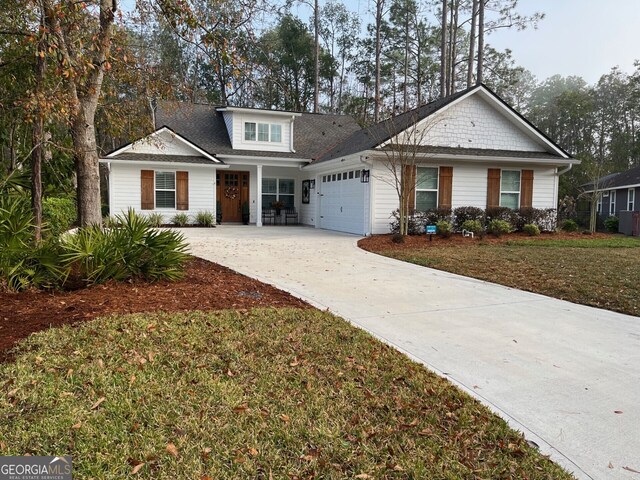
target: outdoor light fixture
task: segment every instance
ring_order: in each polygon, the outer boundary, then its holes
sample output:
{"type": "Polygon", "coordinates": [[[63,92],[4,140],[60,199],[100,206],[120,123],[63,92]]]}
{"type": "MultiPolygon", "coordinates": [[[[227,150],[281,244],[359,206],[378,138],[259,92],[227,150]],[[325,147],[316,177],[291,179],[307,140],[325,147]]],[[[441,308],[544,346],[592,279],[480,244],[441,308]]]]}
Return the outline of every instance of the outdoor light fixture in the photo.
{"type": "Polygon", "coordinates": [[[367,170],[363,169],[361,172],[361,183],[369,183],[370,171],[371,170],[367,170]]]}

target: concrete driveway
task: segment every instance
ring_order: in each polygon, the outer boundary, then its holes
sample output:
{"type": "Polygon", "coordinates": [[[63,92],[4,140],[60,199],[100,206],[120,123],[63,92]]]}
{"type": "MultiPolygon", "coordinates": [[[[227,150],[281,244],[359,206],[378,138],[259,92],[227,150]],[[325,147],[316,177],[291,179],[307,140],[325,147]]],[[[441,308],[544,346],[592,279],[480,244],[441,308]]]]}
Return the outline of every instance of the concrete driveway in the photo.
{"type": "Polygon", "coordinates": [[[213,229],[183,229],[195,255],[216,262],[285,290],[321,308],[327,308],[396,347],[472,394],[540,446],[540,450],[580,478],[640,478],[629,469],[640,471],[640,318],[578,305],[410,264],[368,253],[357,248],[355,236],[301,227],[273,227],[223,226],[213,229]]]}

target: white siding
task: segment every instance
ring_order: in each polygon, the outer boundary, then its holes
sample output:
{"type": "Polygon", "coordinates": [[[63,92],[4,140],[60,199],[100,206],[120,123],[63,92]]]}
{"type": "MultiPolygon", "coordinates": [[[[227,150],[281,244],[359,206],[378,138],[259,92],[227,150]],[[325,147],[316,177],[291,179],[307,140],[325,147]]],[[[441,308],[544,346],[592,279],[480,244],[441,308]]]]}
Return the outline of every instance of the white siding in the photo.
{"type": "Polygon", "coordinates": [[[375,162],[371,174],[371,191],[374,198],[371,223],[371,234],[378,234],[389,233],[390,229],[389,225],[392,220],[391,213],[398,208],[399,204],[397,192],[394,187],[394,182],[393,175],[382,162],[375,162]]]}
{"type": "Polygon", "coordinates": [[[464,99],[440,113],[433,116],[422,122],[419,128],[427,128],[421,143],[432,145],[450,147],[473,148],[524,151],[546,151],[545,147],[538,141],[533,140],[530,135],[526,133],[515,124],[478,95],[474,94],[464,99]]]}
{"type": "Polygon", "coordinates": [[[155,136],[149,136],[135,142],[127,152],[130,153],[148,153],[153,154],[176,155],[201,156],[201,154],[188,145],[182,140],[176,137],[170,131],[164,131],[155,136]]]}
{"type": "Polygon", "coordinates": [[[279,115],[270,115],[267,113],[248,113],[232,112],[233,117],[232,136],[233,149],[259,151],[286,152],[290,152],[290,137],[291,133],[290,126],[290,119],[279,115]],[[251,141],[245,141],[244,136],[244,122],[280,124],[282,128],[282,138],[280,143],[251,141]]]}
{"type": "MultiPolygon", "coordinates": [[[[534,173],[532,207],[542,209],[557,207],[557,198],[558,178],[555,174],[555,168],[550,167],[528,166],[513,164],[509,165],[481,164],[468,164],[443,160],[442,162],[429,164],[436,166],[453,166],[452,199],[452,208],[467,206],[475,206],[481,208],[486,208],[487,187],[487,168],[498,168],[512,170],[532,169],[534,173]]],[[[372,190],[374,197],[372,224],[372,234],[388,233],[391,220],[391,212],[398,208],[398,198],[393,183],[392,175],[382,162],[376,162],[374,172],[372,176],[372,190]]]]}
{"type": "MultiPolygon", "coordinates": [[[[310,200],[309,204],[300,204],[300,221],[302,224],[315,226],[316,224],[315,220],[316,214],[317,199],[319,190],[319,183],[316,179],[316,188],[312,188],[310,191],[310,200]]],[[[317,178],[311,174],[304,175],[304,173],[300,182],[300,195],[302,192],[302,180],[313,180],[317,178]]]]}
{"type": "Polygon", "coordinates": [[[130,207],[143,214],[154,213],[162,213],[167,224],[176,213],[187,213],[191,217],[189,221],[193,222],[195,214],[200,211],[206,211],[215,212],[215,169],[211,168],[194,166],[177,167],[163,167],[159,165],[149,166],[137,164],[130,165],[111,163],[110,182],[111,189],[109,196],[111,211],[111,215],[119,214],[125,211],[130,207]],[[189,171],[189,210],[185,211],[172,209],[141,210],[141,170],[172,171],[189,171]]]}

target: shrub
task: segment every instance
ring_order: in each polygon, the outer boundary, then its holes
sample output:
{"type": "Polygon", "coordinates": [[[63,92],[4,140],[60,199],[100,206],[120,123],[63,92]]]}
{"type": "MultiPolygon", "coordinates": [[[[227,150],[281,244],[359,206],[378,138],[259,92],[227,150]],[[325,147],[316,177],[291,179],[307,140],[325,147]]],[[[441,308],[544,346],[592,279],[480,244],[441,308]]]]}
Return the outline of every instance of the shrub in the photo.
{"type": "Polygon", "coordinates": [[[569,219],[567,219],[562,223],[561,228],[563,231],[568,232],[574,232],[578,231],[579,227],[575,220],[569,219]]]}
{"type": "Polygon", "coordinates": [[[176,225],[180,227],[183,227],[187,225],[189,221],[189,217],[187,214],[183,213],[178,213],[172,217],[171,222],[176,225]]]}
{"type": "Polygon", "coordinates": [[[156,212],[146,215],[146,219],[151,226],[156,228],[161,227],[164,223],[164,218],[163,214],[156,212]]]}
{"type": "Polygon", "coordinates": [[[502,220],[509,223],[511,225],[514,219],[514,210],[507,207],[490,207],[485,210],[485,223],[488,227],[492,220],[502,220]]]}
{"type": "Polygon", "coordinates": [[[130,209],[127,213],[115,218],[120,227],[107,230],[103,230],[98,226],[85,227],[64,239],[62,243],[64,262],[89,285],[103,283],[111,279],[120,281],[135,278],[143,278],[150,281],[163,279],[174,280],[180,278],[183,273],[183,264],[187,257],[186,252],[187,247],[183,237],[180,233],[170,230],[158,230],[152,227],[147,219],[130,209]]]}
{"type": "Polygon", "coordinates": [[[48,224],[48,231],[51,235],[56,237],[68,230],[75,222],[77,217],[77,213],[75,201],[69,198],[65,198],[49,197],[42,200],[42,208],[43,220],[48,224]]]}
{"type": "Polygon", "coordinates": [[[195,219],[195,223],[200,226],[205,227],[209,227],[213,226],[215,218],[212,212],[208,211],[201,211],[196,214],[195,219]]]}
{"type": "MultiPolygon", "coordinates": [[[[424,232],[424,226],[421,219],[416,218],[415,213],[417,212],[413,211],[408,217],[408,229],[407,234],[412,235],[420,234],[424,232]]],[[[390,227],[391,233],[399,233],[400,231],[399,210],[396,209],[390,214],[393,219],[390,223],[390,227]]]]}
{"type": "Polygon", "coordinates": [[[452,226],[450,222],[445,220],[441,220],[436,223],[436,231],[438,235],[444,238],[447,238],[451,236],[452,232],[452,226]]]}
{"type": "Polygon", "coordinates": [[[605,228],[608,232],[612,232],[616,233],[618,232],[619,222],[619,218],[615,216],[609,216],[604,220],[604,224],[605,228]]]}
{"type": "Polygon", "coordinates": [[[512,228],[510,223],[507,221],[499,219],[493,219],[488,223],[487,230],[488,232],[498,237],[504,234],[511,232],[512,228]]]}
{"type": "Polygon", "coordinates": [[[431,209],[424,211],[415,211],[413,214],[416,219],[418,224],[422,227],[420,233],[424,233],[426,225],[431,225],[436,224],[441,221],[450,221],[452,213],[451,209],[436,208],[438,209],[431,209]]]}
{"type": "Polygon", "coordinates": [[[398,244],[406,242],[404,236],[398,233],[394,233],[391,238],[392,242],[398,244]]]}
{"type": "Polygon", "coordinates": [[[475,233],[473,234],[477,234],[482,233],[484,229],[482,224],[480,220],[467,220],[461,224],[461,230],[465,230],[475,233]]]}
{"type": "Polygon", "coordinates": [[[525,224],[523,228],[524,233],[525,233],[530,236],[536,236],[540,235],[540,230],[538,226],[534,224],[525,224]]]}
{"type": "Polygon", "coordinates": [[[108,216],[103,218],[103,225],[104,227],[109,229],[116,228],[120,227],[120,223],[117,217],[113,216],[108,216]]]}
{"type": "Polygon", "coordinates": [[[33,218],[28,197],[0,197],[0,277],[10,290],[22,290],[28,288],[51,288],[60,285],[66,278],[68,271],[61,260],[60,249],[56,237],[49,237],[38,245],[34,245],[34,229],[33,218]]]}
{"type": "Polygon", "coordinates": [[[466,206],[468,207],[460,207],[456,208],[453,212],[454,222],[454,227],[456,231],[461,231],[463,228],[463,224],[468,220],[477,220],[484,224],[484,219],[485,213],[483,209],[476,207],[466,206]]]}

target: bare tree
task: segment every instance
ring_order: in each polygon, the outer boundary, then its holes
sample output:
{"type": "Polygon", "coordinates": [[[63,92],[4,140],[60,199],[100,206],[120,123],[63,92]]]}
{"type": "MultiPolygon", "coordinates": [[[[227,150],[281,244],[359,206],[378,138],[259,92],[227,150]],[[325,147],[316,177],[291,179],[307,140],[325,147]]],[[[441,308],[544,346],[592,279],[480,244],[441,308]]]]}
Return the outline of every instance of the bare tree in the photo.
{"type": "Polygon", "coordinates": [[[485,26],[484,22],[485,0],[479,0],[478,13],[478,52],[477,67],[476,82],[478,85],[482,83],[483,79],[484,57],[484,36],[485,26]]]}
{"type": "Polygon", "coordinates": [[[415,197],[417,180],[416,175],[416,167],[431,155],[428,150],[427,139],[431,130],[443,121],[444,117],[436,119],[431,118],[427,121],[420,118],[420,107],[375,125],[369,130],[372,135],[381,139],[379,150],[384,155],[381,159],[386,173],[375,176],[377,179],[393,187],[397,195],[399,204],[399,234],[408,235],[409,220],[412,212],[412,201],[415,197]]]}
{"type": "Polygon", "coordinates": [[[469,48],[468,64],[467,73],[467,88],[470,88],[473,84],[473,69],[475,58],[476,30],[478,11],[478,0],[473,0],[472,6],[471,27],[470,31],[469,48]]]}
{"type": "Polygon", "coordinates": [[[597,227],[598,206],[601,202],[604,192],[610,187],[611,179],[606,174],[607,170],[602,162],[593,161],[582,164],[582,169],[590,181],[583,186],[583,191],[579,194],[578,198],[584,198],[590,202],[589,229],[591,232],[595,232],[597,227]]]}
{"type": "Polygon", "coordinates": [[[447,10],[448,0],[442,0],[441,32],[440,53],[440,97],[443,98],[447,95],[447,87],[448,83],[447,72],[448,45],[447,38],[447,10]]]}

